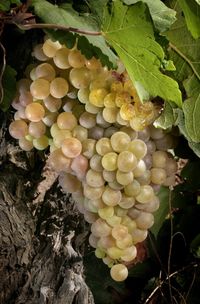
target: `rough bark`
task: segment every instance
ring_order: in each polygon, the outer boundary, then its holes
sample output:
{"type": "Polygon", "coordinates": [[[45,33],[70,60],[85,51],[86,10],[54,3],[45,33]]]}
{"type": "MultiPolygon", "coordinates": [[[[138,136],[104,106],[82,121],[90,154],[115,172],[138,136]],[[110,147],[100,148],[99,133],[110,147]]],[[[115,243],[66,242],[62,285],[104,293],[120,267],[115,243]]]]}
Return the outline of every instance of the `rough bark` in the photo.
{"type": "Polygon", "coordinates": [[[84,253],[88,229],[82,217],[77,211],[71,198],[63,193],[58,187],[55,175],[49,174],[48,168],[44,170],[44,166],[45,162],[38,153],[33,152],[29,153],[21,152],[19,148],[8,142],[11,140],[8,135],[4,116],[0,112],[0,119],[3,126],[0,131],[0,304],[48,304],[85,304],[94,303],[92,295],[84,280],[83,265],[82,257],[84,253]],[[43,171],[43,179],[40,177],[43,171]]]}

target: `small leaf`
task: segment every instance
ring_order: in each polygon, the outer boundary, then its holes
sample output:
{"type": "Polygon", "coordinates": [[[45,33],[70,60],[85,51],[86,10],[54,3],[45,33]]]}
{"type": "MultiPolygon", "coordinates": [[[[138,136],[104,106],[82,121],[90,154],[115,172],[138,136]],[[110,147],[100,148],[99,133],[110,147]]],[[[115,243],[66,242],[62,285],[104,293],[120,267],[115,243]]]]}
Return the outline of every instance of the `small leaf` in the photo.
{"type": "MultiPolygon", "coordinates": [[[[71,8],[71,9],[66,10],[50,3],[45,0],[33,0],[32,5],[34,8],[36,15],[41,18],[43,22],[50,24],[55,24],[64,26],[71,27],[85,31],[95,32],[99,32],[99,27],[97,21],[91,16],[87,14],[85,15],[81,15],[71,8]]],[[[88,57],[92,55],[97,55],[104,65],[106,64],[110,68],[116,65],[116,56],[112,51],[107,45],[104,38],[100,35],[97,36],[81,34],[76,34],[76,38],[78,36],[85,37],[85,44],[81,43],[81,52],[88,57]]],[[[64,41],[64,37],[69,37],[70,35],[63,32],[63,38],[60,31],[59,31],[58,39],[59,37],[64,41]]],[[[54,37],[56,38],[57,31],[55,31],[54,37]]]]}
{"type": "Polygon", "coordinates": [[[166,217],[169,213],[169,189],[165,187],[161,187],[160,191],[159,191],[158,195],[160,202],[160,206],[158,210],[154,213],[154,224],[152,228],[149,230],[154,234],[155,238],[157,236],[159,231],[162,226],[164,221],[165,221],[166,217]]]}
{"type": "Polygon", "coordinates": [[[187,132],[189,136],[193,142],[198,143],[200,142],[200,121],[199,117],[200,109],[200,82],[196,77],[195,75],[194,75],[184,82],[184,86],[186,90],[188,98],[185,101],[183,105],[183,110],[185,118],[185,125],[187,132]]]}
{"type": "Polygon", "coordinates": [[[163,129],[167,129],[172,127],[175,123],[177,119],[177,113],[173,110],[176,108],[174,104],[169,102],[165,102],[164,109],[159,118],[154,122],[155,126],[157,126],[163,129]]]}
{"type": "Polygon", "coordinates": [[[4,112],[7,111],[15,95],[16,91],[16,79],[15,77],[17,73],[16,72],[13,68],[8,65],[7,65],[4,72],[2,79],[3,95],[2,104],[1,102],[0,107],[4,112]]]}
{"type": "MultiPolygon", "coordinates": [[[[173,10],[167,7],[164,3],[159,0],[143,0],[141,1],[148,5],[154,24],[157,30],[159,30],[159,32],[163,32],[169,29],[171,25],[175,22],[176,18],[176,11],[173,10]]],[[[123,2],[129,5],[134,4],[140,1],[142,0],[125,0],[123,2]]]]}
{"type": "Polygon", "coordinates": [[[0,3],[0,10],[4,11],[8,11],[10,8],[10,1],[8,0],[4,0],[3,3],[0,3]]]}
{"type": "Polygon", "coordinates": [[[165,100],[175,102],[180,108],[182,103],[181,94],[177,82],[171,78],[161,73],[160,69],[164,58],[164,52],[160,45],[155,41],[152,23],[148,10],[145,4],[140,2],[129,6],[123,5],[121,1],[117,0],[113,2],[111,10],[107,8],[104,15],[103,31],[106,39],[114,48],[123,62],[133,82],[139,81],[143,86],[146,91],[148,91],[152,97],[159,96],[165,100]]]}
{"type": "Polygon", "coordinates": [[[200,37],[200,22],[199,9],[198,4],[194,1],[196,0],[178,0],[179,3],[184,13],[185,18],[186,20],[187,26],[193,37],[196,39],[200,37]]]}

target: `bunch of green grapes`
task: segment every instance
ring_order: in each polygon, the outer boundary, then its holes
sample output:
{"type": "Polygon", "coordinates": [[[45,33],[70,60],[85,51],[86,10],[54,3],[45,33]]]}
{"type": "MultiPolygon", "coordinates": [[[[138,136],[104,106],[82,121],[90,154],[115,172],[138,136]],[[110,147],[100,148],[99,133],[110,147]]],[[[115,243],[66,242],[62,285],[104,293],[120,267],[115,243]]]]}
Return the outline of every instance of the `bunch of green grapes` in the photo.
{"type": "Polygon", "coordinates": [[[75,46],[71,49],[47,38],[44,43],[36,46],[33,51],[33,55],[39,62],[27,67],[24,78],[19,81],[17,87],[17,93],[12,105],[16,111],[14,117],[14,121],[10,124],[9,131],[12,137],[19,140],[19,145],[24,151],[29,151],[33,148],[43,150],[49,147],[49,162],[51,166],[59,175],[59,182],[64,191],[71,194],[79,210],[83,213],[85,220],[91,224],[91,234],[89,238],[90,245],[95,248],[95,253],[98,258],[102,258],[104,263],[111,267],[111,277],[117,281],[124,281],[128,275],[127,263],[133,262],[137,255],[137,244],[145,240],[147,236],[147,232],[154,222],[153,212],[159,208],[159,200],[156,194],[161,185],[169,186],[174,184],[177,165],[172,155],[167,151],[175,146],[173,137],[160,129],[156,129],[152,124],[158,114],[158,110],[151,101],[142,104],[133,85],[125,72],[120,75],[119,72],[110,71],[101,65],[100,61],[96,58],[86,59],[75,46]]]}

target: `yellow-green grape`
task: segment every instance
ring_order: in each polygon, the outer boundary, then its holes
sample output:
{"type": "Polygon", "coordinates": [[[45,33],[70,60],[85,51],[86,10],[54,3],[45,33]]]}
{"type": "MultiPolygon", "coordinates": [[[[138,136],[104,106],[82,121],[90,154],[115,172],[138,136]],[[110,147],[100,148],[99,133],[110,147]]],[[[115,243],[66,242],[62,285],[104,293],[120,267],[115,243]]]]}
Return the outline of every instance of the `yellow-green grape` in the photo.
{"type": "Polygon", "coordinates": [[[147,147],[144,141],[143,141],[139,139],[134,139],[136,140],[131,141],[129,145],[128,150],[132,152],[137,158],[137,159],[141,159],[144,158],[147,152],[147,147]]]}
{"type": "Polygon", "coordinates": [[[114,171],[108,171],[104,169],[103,170],[103,177],[106,182],[114,182],[116,178],[116,172],[114,171]]]}
{"type": "Polygon", "coordinates": [[[124,249],[122,253],[121,258],[124,262],[130,262],[134,260],[136,258],[137,254],[137,250],[135,246],[133,245],[129,247],[124,249]]]}
{"type": "Polygon", "coordinates": [[[112,227],[116,227],[115,226],[120,224],[122,219],[121,217],[114,214],[112,217],[106,219],[107,223],[112,227]]]}
{"type": "Polygon", "coordinates": [[[119,170],[123,172],[129,172],[136,168],[138,163],[137,160],[137,159],[133,153],[129,151],[122,151],[118,156],[117,165],[119,170]]]}
{"type": "Polygon", "coordinates": [[[44,99],[48,97],[50,93],[50,83],[46,79],[38,78],[40,79],[35,79],[30,86],[30,91],[32,95],[35,99],[44,99]]]}
{"type": "Polygon", "coordinates": [[[101,159],[102,159],[100,155],[96,154],[94,154],[90,160],[90,165],[91,169],[96,170],[94,171],[102,172],[103,170],[102,164],[101,163],[101,159]]]}
{"type": "Polygon", "coordinates": [[[113,151],[110,140],[109,138],[104,137],[100,139],[99,139],[96,144],[96,150],[99,155],[103,156],[108,153],[113,151]]]}
{"type": "Polygon", "coordinates": [[[77,125],[77,120],[75,116],[70,112],[64,112],[60,113],[57,119],[57,124],[60,129],[66,129],[70,130],[74,129],[77,125]]]}
{"type": "Polygon", "coordinates": [[[86,210],[84,210],[84,217],[85,221],[91,224],[95,222],[98,218],[98,216],[94,213],[90,212],[86,210]]]}
{"type": "Polygon", "coordinates": [[[102,237],[109,236],[111,232],[111,227],[107,224],[105,220],[99,218],[99,219],[96,220],[91,226],[91,231],[94,236],[98,237],[102,237]]]}
{"type": "Polygon", "coordinates": [[[132,231],[131,236],[132,234],[133,243],[136,244],[142,242],[147,238],[148,232],[147,230],[144,230],[137,228],[136,229],[132,231]]]}
{"type": "Polygon", "coordinates": [[[47,63],[43,63],[39,65],[35,68],[35,76],[36,78],[40,78],[44,79],[48,81],[52,81],[55,78],[56,74],[55,70],[54,69],[51,64],[47,63]]]}
{"type": "Polygon", "coordinates": [[[110,182],[108,183],[109,187],[115,190],[122,190],[124,186],[120,184],[115,180],[112,182],[110,182]]]}
{"type": "Polygon", "coordinates": [[[83,141],[87,139],[88,137],[88,130],[85,128],[79,125],[77,125],[73,128],[72,135],[75,137],[80,141],[82,142],[83,141]]]}
{"type": "Polygon", "coordinates": [[[102,157],[102,165],[105,170],[110,171],[114,171],[118,168],[117,163],[118,156],[117,153],[113,152],[110,152],[106,154],[102,157]]]}
{"type": "Polygon", "coordinates": [[[80,141],[78,139],[71,137],[72,138],[67,138],[63,140],[61,147],[63,153],[66,157],[73,158],[77,157],[81,153],[82,149],[82,145],[80,141]]]}
{"type": "Polygon", "coordinates": [[[59,110],[60,109],[62,104],[62,100],[60,98],[56,98],[50,95],[48,97],[44,99],[44,104],[47,109],[51,112],[55,112],[59,110]]]}
{"type": "Polygon", "coordinates": [[[97,88],[99,89],[94,89],[90,92],[89,97],[89,102],[93,105],[97,107],[103,107],[104,105],[104,100],[105,96],[109,93],[108,92],[105,88],[97,88]]]}
{"type": "Polygon", "coordinates": [[[140,183],[136,180],[134,178],[133,182],[128,185],[124,187],[124,191],[127,196],[135,196],[139,194],[140,192],[140,187],[141,189],[140,183]]]}
{"type": "Polygon", "coordinates": [[[121,128],[120,127],[120,131],[125,133],[129,135],[130,139],[133,140],[137,138],[138,133],[130,127],[124,126],[121,128]]]}
{"type": "Polygon", "coordinates": [[[123,217],[127,215],[128,212],[129,211],[118,206],[115,206],[115,214],[118,216],[123,217]]]}
{"type": "Polygon", "coordinates": [[[121,224],[126,226],[128,228],[128,232],[131,233],[133,233],[131,232],[137,228],[137,227],[136,223],[133,219],[126,215],[125,214],[122,218],[121,224]]]}
{"type": "Polygon", "coordinates": [[[88,158],[89,159],[96,153],[96,149],[95,148],[96,144],[96,140],[92,139],[86,139],[82,141],[82,154],[88,158]]]}
{"type": "Polygon", "coordinates": [[[144,174],[146,170],[146,166],[144,161],[143,160],[139,160],[137,164],[137,165],[133,171],[134,177],[136,178],[140,177],[144,174]]]}
{"type": "Polygon", "coordinates": [[[91,203],[90,205],[90,200],[87,198],[85,198],[83,203],[84,207],[85,210],[93,213],[97,213],[96,208],[95,209],[91,203]]]}
{"type": "Polygon", "coordinates": [[[141,176],[136,178],[137,180],[140,184],[141,185],[143,185],[150,184],[151,180],[151,174],[150,170],[146,170],[141,176]]]}
{"type": "Polygon", "coordinates": [[[123,251],[121,251],[123,250],[115,246],[112,247],[108,248],[107,249],[107,253],[111,259],[117,260],[120,259],[121,256],[123,251]]]}
{"type": "Polygon", "coordinates": [[[88,168],[88,160],[87,158],[80,154],[81,155],[79,155],[73,159],[71,164],[71,168],[75,173],[78,178],[78,179],[82,180],[85,176],[86,172],[88,168]]]}
{"type": "Polygon", "coordinates": [[[130,143],[130,139],[129,135],[123,132],[120,131],[115,133],[111,136],[111,143],[112,147],[115,152],[121,152],[125,150],[128,150],[128,147],[130,143]]]}
{"type": "Polygon", "coordinates": [[[62,172],[60,171],[69,172],[71,163],[71,159],[65,157],[61,150],[62,149],[56,149],[50,154],[49,159],[49,165],[57,172],[62,172]]]}
{"type": "Polygon", "coordinates": [[[93,57],[91,59],[87,60],[85,60],[85,64],[88,69],[92,70],[96,70],[100,68],[101,67],[101,63],[100,62],[97,58],[93,57]]]}
{"type": "Polygon", "coordinates": [[[98,210],[98,213],[100,217],[101,218],[106,220],[108,218],[112,217],[114,214],[114,208],[111,206],[107,206],[104,208],[102,208],[98,210]]]}
{"type": "Polygon", "coordinates": [[[19,141],[19,146],[22,150],[26,151],[30,151],[33,147],[33,145],[32,141],[30,141],[25,138],[20,138],[19,141]]]}
{"type": "Polygon", "coordinates": [[[133,118],[129,121],[129,122],[132,129],[136,131],[140,131],[144,129],[145,127],[145,120],[143,118],[139,117],[135,117],[133,118]]]}
{"type": "Polygon", "coordinates": [[[97,126],[95,126],[89,130],[89,134],[88,134],[90,138],[92,138],[98,140],[103,137],[104,133],[104,129],[96,125],[97,126]]]}
{"type": "Polygon", "coordinates": [[[87,88],[91,80],[91,74],[89,70],[87,68],[83,67],[81,68],[75,68],[71,69],[69,76],[70,81],[73,86],[78,89],[87,88]]]}
{"type": "Polygon", "coordinates": [[[42,48],[44,53],[47,57],[53,58],[55,55],[58,49],[62,48],[61,47],[60,43],[58,41],[54,42],[50,39],[47,39],[44,43],[42,48]]]}
{"type": "Polygon", "coordinates": [[[46,149],[49,145],[49,140],[47,136],[44,135],[39,138],[33,139],[33,146],[38,150],[42,150],[46,149]]]}
{"type": "Polygon", "coordinates": [[[85,63],[85,59],[84,57],[79,50],[73,50],[69,52],[68,59],[70,66],[72,66],[74,68],[79,68],[83,67],[85,63]]]}
{"type": "Polygon", "coordinates": [[[86,175],[86,182],[87,182],[89,186],[94,187],[99,187],[103,186],[105,181],[104,180],[102,174],[102,172],[98,172],[91,169],[89,170],[88,171],[86,175]]]}
{"type": "Polygon", "coordinates": [[[139,229],[146,230],[150,228],[154,223],[154,216],[151,214],[153,213],[141,212],[139,216],[135,219],[136,224],[139,229]]]}
{"type": "Polygon", "coordinates": [[[58,49],[55,54],[53,58],[54,63],[58,68],[63,69],[68,69],[70,66],[68,59],[69,50],[67,48],[63,47],[59,49],[58,49]]]}
{"type": "Polygon", "coordinates": [[[28,91],[22,91],[19,97],[19,101],[20,105],[23,105],[21,106],[25,107],[29,104],[33,102],[33,98],[30,92],[28,91]]]}
{"type": "Polygon", "coordinates": [[[86,183],[84,183],[83,190],[84,196],[90,200],[96,200],[100,199],[104,190],[104,186],[98,187],[92,187],[86,183]]]}
{"type": "Polygon", "coordinates": [[[54,137],[60,132],[60,128],[58,127],[57,123],[55,123],[51,126],[50,131],[50,133],[52,137],[54,137]]]}
{"type": "Polygon", "coordinates": [[[153,188],[149,185],[144,185],[140,187],[140,193],[136,196],[136,200],[141,203],[144,203],[145,204],[149,202],[153,199],[154,195],[154,193],[153,188]]]}
{"type": "Polygon", "coordinates": [[[126,194],[122,194],[122,197],[119,203],[118,204],[121,208],[125,209],[129,209],[133,207],[135,203],[135,201],[134,197],[125,195],[126,194]]]}
{"type": "Polygon", "coordinates": [[[128,121],[124,120],[121,116],[120,112],[117,113],[116,121],[119,125],[123,126],[127,126],[128,125],[128,121]]]}
{"type": "Polygon", "coordinates": [[[138,204],[138,203],[134,206],[138,209],[142,210],[146,212],[152,213],[158,210],[160,204],[159,199],[156,195],[150,202],[147,203],[149,204],[138,204]]]}
{"type": "Polygon", "coordinates": [[[123,239],[119,239],[119,241],[117,238],[116,243],[117,247],[121,249],[124,249],[131,246],[132,244],[132,236],[129,234],[127,234],[123,239]]]}
{"type": "MultiPolygon", "coordinates": [[[[114,247],[115,245],[115,241],[112,236],[108,235],[110,236],[103,237],[99,237],[101,238],[99,239],[97,244],[98,246],[99,247],[107,250],[107,248],[114,247]]],[[[110,208],[112,207],[107,207],[110,208]]]]}
{"type": "Polygon", "coordinates": [[[150,139],[150,131],[149,127],[147,127],[141,131],[138,132],[138,139],[139,139],[145,142],[146,144],[150,139]]]}
{"type": "Polygon", "coordinates": [[[28,133],[28,127],[25,121],[21,120],[17,120],[12,122],[11,123],[9,126],[9,132],[12,137],[16,139],[24,138],[28,133]]]}
{"type": "Polygon", "coordinates": [[[36,67],[32,67],[34,68],[30,71],[30,79],[34,81],[36,80],[36,76],[35,73],[36,67]]]}
{"type": "Polygon", "coordinates": [[[116,81],[112,83],[111,86],[111,91],[118,93],[123,91],[123,83],[120,81],[116,81]]]}
{"type": "Polygon", "coordinates": [[[80,102],[84,104],[87,104],[85,103],[89,102],[89,94],[90,92],[88,88],[82,88],[78,90],[78,94],[77,96],[80,102]]]}
{"type": "Polygon", "coordinates": [[[91,247],[96,248],[97,248],[97,244],[99,239],[96,237],[91,233],[89,237],[88,241],[91,247]]]}
{"type": "Polygon", "coordinates": [[[115,102],[115,98],[116,94],[113,92],[112,92],[108,94],[104,97],[104,106],[110,108],[116,107],[115,102]]]}
{"type": "Polygon", "coordinates": [[[126,121],[128,121],[132,119],[135,115],[135,109],[133,104],[123,104],[120,108],[120,114],[123,120],[124,119],[126,121]]]}
{"type": "Polygon", "coordinates": [[[115,103],[117,107],[121,108],[122,106],[122,105],[131,103],[131,101],[132,101],[130,96],[127,92],[123,91],[124,92],[119,92],[116,94],[115,103]]]}
{"type": "Polygon", "coordinates": [[[44,53],[42,47],[43,49],[43,44],[37,44],[34,48],[32,54],[30,54],[40,61],[44,61],[48,60],[48,58],[44,53]]]}
{"type": "Polygon", "coordinates": [[[99,108],[93,105],[88,101],[89,102],[86,102],[85,106],[85,110],[89,113],[93,114],[97,114],[99,112],[99,108]]]}
{"type": "Polygon", "coordinates": [[[115,123],[117,120],[118,109],[113,107],[114,108],[104,108],[102,114],[105,121],[109,123],[115,123]]]}
{"type": "Polygon", "coordinates": [[[105,204],[109,206],[116,206],[120,201],[122,196],[121,191],[117,190],[114,190],[108,186],[106,186],[105,190],[102,195],[102,199],[105,204]]]}
{"type": "Polygon", "coordinates": [[[55,79],[51,81],[50,86],[50,93],[53,97],[58,98],[63,98],[68,93],[69,87],[67,80],[65,80],[65,79],[61,77],[59,77],[55,78],[55,79]]]}
{"type": "Polygon", "coordinates": [[[63,142],[66,138],[71,138],[72,136],[71,132],[68,130],[59,130],[53,138],[53,142],[56,147],[60,148],[63,142]]]}
{"type": "Polygon", "coordinates": [[[101,259],[105,257],[105,252],[99,248],[98,247],[95,251],[95,255],[96,257],[101,259]]]}
{"type": "Polygon", "coordinates": [[[106,207],[106,206],[103,202],[101,198],[97,199],[91,198],[93,199],[89,200],[89,202],[94,209],[96,213],[97,212],[98,212],[99,209],[106,207]]]}
{"type": "Polygon", "coordinates": [[[155,151],[152,155],[152,166],[158,168],[163,168],[168,167],[168,156],[167,152],[163,151],[155,151]]]}
{"type": "Polygon", "coordinates": [[[27,119],[33,122],[37,122],[42,121],[40,120],[44,117],[45,113],[44,107],[40,104],[35,102],[33,103],[32,103],[28,105],[27,106],[25,110],[25,114],[27,119]]]}
{"type": "Polygon", "coordinates": [[[126,185],[130,184],[133,180],[134,177],[132,172],[131,171],[129,172],[123,172],[119,170],[117,170],[116,177],[117,182],[120,184],[125,186],[126,185]]]}
{"type": "Polygon", "coordinates": [[[96,116],[93,114],[86,112],[84,112],[80,115],[79,120],[80,125],[88,129],[93,128],[96,124],[96,116]]]}
{"type": "Polygon", "coordinates": [[[67,193],[71,193],[75,192],[79,190],[81,186],[81,182],[77,179],[77,177],[69,173],[62,172],[59,176],[59,183],[63,190],[67,193]]]}
{"type": "Polygon", "coordinates": [[[152,183],[159,185],[162,185],[165,181],[167,177],[167,175],[165,169],[159,168],[152,168],[151,171],[151,179],[152,183]]]}
{"type": "Polygon", "coordinates": [[[54,112],[46,111],[45,115],[42,119],[42,120],[46,126],[51,127],[56,121],[58,114],[58,112],[54,112]]]}
{"type": "Polygon", "coordinates": [[[40,138],[41,136],[45,134],[46,130],[46,126],[45,125],[42,121],[37,121],[39,122],[30,122],[29,126],[28,131],[30,135],[36,138],[40,138]]]}
{"type": "Polygon", "coordinates": [[[126,226],[119,224],[121,225],[117,225],[112,228],[112,232],[111,233],[114,239],[119,240],[123,240],[128,234],[128,228],[126,226]]]}

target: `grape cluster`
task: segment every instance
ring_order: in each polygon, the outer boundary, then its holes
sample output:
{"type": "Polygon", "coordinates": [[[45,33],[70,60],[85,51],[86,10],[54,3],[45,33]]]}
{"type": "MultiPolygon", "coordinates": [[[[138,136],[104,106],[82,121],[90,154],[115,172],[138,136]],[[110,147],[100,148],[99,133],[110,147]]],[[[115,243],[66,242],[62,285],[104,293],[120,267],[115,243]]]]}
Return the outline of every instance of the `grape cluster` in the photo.
{"type": "Polygon", "coordinates": [[[33,56],[40,62],[27,67],[24,78],[19,81],[17,87],[17,93],[12,105],[16,111],[14,117],[14,121],[10,124],[9,131],[12,137],[19,140],[19,146],[26,151],[30,151],[33,147],[39,150],[43,150],[50,146],[49,162],[53,170],[59,172],[59,182],[65,192],[71,193],[80,211],[91,225],[90,245],[95,248],[95,253],[98,258],[102,258],[104,263],[111,267],[111,277],[117,281],[124,281],[128,274],[127,264],[133,261],[137,255],[137,243],[144,241],[147,236],[147,231],[154,223],[153,212],[159,208],[159,200],[156,194],[161,184],[169,186],[174,184],[177,165],[171,154],[167,150],[174,147],[174,138],[160,129],[156,129],[152,124],[158,114],[158,110],[151,101],[142,104],[133,85],[125,71],[110,71],[101,65],[100,61],[96,58],[86,59],[75,46],[71,49],[47,38],[44,43],[36,46],[33,51],[33,56]]]}

